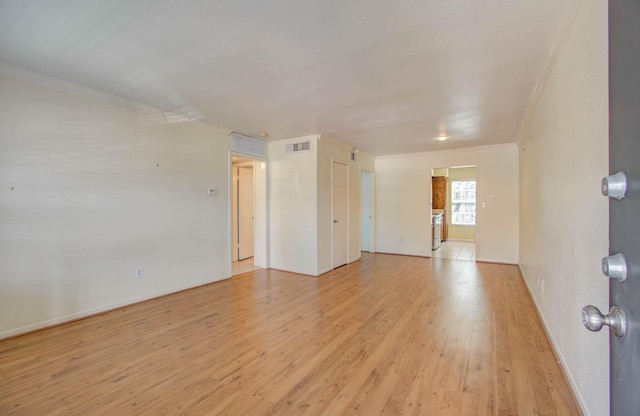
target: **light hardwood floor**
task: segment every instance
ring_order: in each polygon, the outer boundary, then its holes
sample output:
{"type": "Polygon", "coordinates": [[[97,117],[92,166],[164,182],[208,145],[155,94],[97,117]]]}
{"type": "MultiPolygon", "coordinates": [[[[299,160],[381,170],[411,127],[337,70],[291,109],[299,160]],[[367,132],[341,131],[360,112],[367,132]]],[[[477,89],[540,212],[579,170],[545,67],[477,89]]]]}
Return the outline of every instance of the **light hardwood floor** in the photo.
{"type": "Polygon", "coordinates": [[[231,279],[138,304],[90,318],[0,342],[0,415],[356,415],[576,415],[580,413],[551,349],[515,266],[363,253],[362,260],[316,278],[273,270],[261,270],[231,279]]]}

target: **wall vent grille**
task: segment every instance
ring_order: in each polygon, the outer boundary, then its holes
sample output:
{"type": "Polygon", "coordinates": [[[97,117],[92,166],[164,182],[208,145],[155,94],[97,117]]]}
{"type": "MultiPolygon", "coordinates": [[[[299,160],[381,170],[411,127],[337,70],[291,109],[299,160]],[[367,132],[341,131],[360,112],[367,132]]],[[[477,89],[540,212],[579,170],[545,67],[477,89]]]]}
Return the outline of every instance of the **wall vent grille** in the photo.
{"type": "Polygon", "coordinates": [[[311,150],[311,145],[310,141],[305,141],[305,142],[286,144],[286,153],[291,153],[298,152],[307,151],[311,150]]]}

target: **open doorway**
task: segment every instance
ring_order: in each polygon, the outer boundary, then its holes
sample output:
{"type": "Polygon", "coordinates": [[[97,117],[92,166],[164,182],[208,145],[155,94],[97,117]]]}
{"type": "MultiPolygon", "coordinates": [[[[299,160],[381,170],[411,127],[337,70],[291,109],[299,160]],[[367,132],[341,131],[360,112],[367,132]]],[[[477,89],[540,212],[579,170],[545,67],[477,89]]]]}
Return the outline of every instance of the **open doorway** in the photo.
{"type": "Polygon", "coordinates": [[[476,166],[455,166],[432,169],[431,233],[432,241],[432,257],[472,261],[476,260],[477,243],[476,238],[476,166]]]}
{"type": "Polygon", "coordinates": [[[266,188],[266,161],[233,154],[231,160],[231,257],[232,261],[231,272],[232,276],[267,267],[267,224],[266,199],[267,195],[266,188]]]}

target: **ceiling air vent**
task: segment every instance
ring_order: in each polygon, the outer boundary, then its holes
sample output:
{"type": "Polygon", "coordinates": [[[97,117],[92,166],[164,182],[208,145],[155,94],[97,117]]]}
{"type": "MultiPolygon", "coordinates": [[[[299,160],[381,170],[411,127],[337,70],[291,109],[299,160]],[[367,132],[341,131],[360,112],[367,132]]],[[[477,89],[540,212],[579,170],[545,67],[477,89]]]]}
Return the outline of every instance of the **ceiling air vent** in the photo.
{"type": "Polygon", "coordinates": [[[305,151],[309,151],[311,148],[310,141],[305,141],[305,142],[286,144],[286,153],[300,152],[305,151]]]}

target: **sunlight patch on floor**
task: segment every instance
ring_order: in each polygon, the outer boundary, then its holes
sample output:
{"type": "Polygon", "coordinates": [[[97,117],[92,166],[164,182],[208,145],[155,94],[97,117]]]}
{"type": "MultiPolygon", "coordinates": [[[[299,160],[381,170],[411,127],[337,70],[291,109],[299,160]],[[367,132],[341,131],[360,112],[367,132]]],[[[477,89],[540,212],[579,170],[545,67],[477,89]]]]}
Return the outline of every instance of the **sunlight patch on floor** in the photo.
{"type": "Polygon", "coordinates": [[[459,241],[449,240],[442,243],[438,249],[432,251],[432,257],[437,258],[443,258],[461,260],[472,261],[476,261],[475,249],[476,251],[475,242],[471,241],[459,241]]]}

